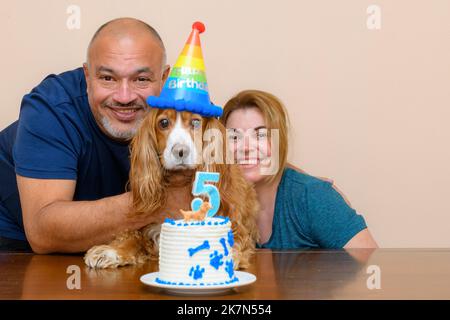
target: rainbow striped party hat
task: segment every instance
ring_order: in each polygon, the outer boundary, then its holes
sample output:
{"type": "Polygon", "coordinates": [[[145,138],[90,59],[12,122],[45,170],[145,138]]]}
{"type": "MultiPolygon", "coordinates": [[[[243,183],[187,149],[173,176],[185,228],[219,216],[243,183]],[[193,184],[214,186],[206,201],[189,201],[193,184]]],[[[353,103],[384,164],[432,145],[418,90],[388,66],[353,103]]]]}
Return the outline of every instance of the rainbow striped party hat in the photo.
{"type": "Polygon", "coordinates": [[[174,109],[177,111],[187,111],[199,114],[205,117],[218,117],[222,115],[222,108],[211,103],[208,88],[200,41],[200,33],[205,31],[204,23],[196,22],[192,26],[192,31],[167,80],[159,96],[149,96],[146,101],[150,107],[164,109],[174,109]]]}

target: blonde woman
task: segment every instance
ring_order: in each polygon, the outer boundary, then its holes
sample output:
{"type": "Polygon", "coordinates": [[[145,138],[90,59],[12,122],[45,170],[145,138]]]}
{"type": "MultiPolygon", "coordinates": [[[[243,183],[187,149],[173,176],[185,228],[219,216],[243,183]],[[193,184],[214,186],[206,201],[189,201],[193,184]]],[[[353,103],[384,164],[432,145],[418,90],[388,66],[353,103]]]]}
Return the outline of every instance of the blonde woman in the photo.
{"type": "Polygon", "coordinates": [[[287,249],[302,248],[376,248],[377,244],[371,235],[363,217],[356,212],[330,181],[311,176],[299,169],[287,164],[288,128],[288,119],[286,111],[280,100],[270,93],[254,90],[247,90],[239,93],[226,103],[221,120],[228,130],[229,145],[246,179],[254,185],[260,205],[260,211],[257,223],[260,236],[259,247],[287,249]],[[267,175],[262,171],[265,161],[273,156],[278,151],[279,163],[278,170],[273,174],[267,175]],[[279,147],[271,144],[272,129],[278,129],[279,147]]]}

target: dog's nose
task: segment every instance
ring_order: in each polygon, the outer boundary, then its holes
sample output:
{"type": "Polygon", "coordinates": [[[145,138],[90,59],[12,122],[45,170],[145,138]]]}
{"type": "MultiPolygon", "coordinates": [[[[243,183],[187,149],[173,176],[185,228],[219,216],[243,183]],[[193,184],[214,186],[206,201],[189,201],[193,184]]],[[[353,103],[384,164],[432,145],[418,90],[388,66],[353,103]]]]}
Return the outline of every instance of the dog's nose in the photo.
{"type": "Polygon", "coordinates": [[[182,144],[175,144],[172,149],[172,153],[174,157],[181,160],[187,157],[188,157],[189,153],[190,152],[188,147],[186,145],[182,144]]]}

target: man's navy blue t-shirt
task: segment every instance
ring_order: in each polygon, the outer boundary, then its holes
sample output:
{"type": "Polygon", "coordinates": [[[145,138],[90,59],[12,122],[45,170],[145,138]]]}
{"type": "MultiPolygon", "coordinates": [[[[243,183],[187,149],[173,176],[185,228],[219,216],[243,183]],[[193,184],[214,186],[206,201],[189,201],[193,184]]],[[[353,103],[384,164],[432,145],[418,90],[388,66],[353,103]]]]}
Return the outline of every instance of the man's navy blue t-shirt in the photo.
{"type": "Polygon", "coordinates": [[[0,236],[20,240],[26,240],[22,218],[15,174],[26,177],[40,179],[61,179],[76,180],[74,200],[94,200],[123,193],[126,187],[130,167],[129,156],[129,145],[112,140],[101,131],[96,122],[89,106],[83,69],[79,68],[59,75],[49,75],[42,82],[23,98],[21,106],[19,120],[0,132],[0,236]]]}

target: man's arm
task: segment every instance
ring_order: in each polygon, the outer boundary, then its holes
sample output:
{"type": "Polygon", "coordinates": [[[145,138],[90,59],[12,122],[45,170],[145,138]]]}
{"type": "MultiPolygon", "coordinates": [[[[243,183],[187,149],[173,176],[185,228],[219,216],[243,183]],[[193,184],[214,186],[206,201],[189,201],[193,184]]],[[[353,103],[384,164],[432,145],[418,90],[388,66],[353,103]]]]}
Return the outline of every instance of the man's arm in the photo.
{"type": "Polygon", "coordinates": [[[127,229],[134,230],[142,227],[146,224],[142,216],[132,219],[127,216],[131,209],[131,194],[127,193],[93,201],[72,201],[77,181],[71,180],[39,179],[28,178],[17,175],[17,180],[22,210],[24,226],[27,238],[34,252],[42,254],[57,252],[82,252],[97,244],[106,243],[113,239],[115,235],[127,229]]]}

